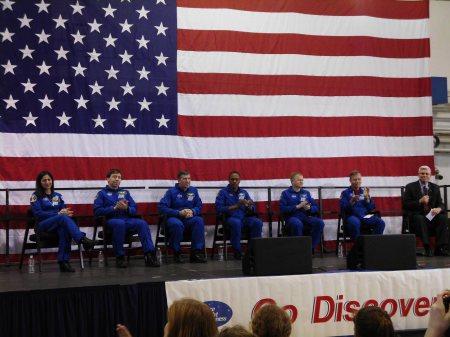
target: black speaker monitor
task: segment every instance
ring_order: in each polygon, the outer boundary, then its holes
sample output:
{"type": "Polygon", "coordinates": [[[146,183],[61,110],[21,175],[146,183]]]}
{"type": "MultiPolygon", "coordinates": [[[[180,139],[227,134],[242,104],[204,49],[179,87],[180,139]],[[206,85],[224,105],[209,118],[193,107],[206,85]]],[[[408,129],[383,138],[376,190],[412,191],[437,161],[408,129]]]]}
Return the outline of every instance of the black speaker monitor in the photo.
{"type": "Polygon", "coordinates": [[[417,268],[416,251],[416,239],[414,234],[396,234],[394,235],[362,235],[358,237],[355,244],[347,257],[347,264],[349,269],[385,270],[404,270],[417,268]]]}
{"type": "Polygon", "coordinates": [[[243,273],[247,275],[255,275],[259,276],[278,275],[305,274],[312,273],[312,248],[311,237],[306,236],[300,237],[288,237],[266,238],[255,238],[250,240],[247,252],[242,260],[243,268],[243,273]]]}

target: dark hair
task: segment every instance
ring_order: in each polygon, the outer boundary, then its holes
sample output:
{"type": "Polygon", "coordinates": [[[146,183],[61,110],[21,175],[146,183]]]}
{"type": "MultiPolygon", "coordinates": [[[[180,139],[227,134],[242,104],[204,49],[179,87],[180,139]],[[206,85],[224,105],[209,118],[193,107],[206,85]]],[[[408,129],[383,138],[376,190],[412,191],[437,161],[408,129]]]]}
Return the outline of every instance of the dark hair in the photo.
{"type": "Polygon", "coordinates": [[[188,298],[184,298],[173,302],[168,311],[168,337],[215,337],[218,333],[214,315],[211,309],[206,304],[196,300],[188,298]]]}
{"type": "Polygon", "coordinates": [[[106,177],[109,178],[112,176],[110,175],[117,174],[122,174],[120,170],[115,168],[114,168],[112,169],[111,169],[107,172],[106,177]]]}
{"type": "Polygon", "coordinates": [[[35,193],[38,198],[40,198],[44,197],[45,193],[45,191],[42,186],[41,183],[42,178],[46,175],[47,175],[51,178],[52,182],[51,191],[53,194],[54,190],[54,179],[52,175],[49,171],[42,171],[37,175],[36,180],[35,189],[35,193]]]}
{"type": "Polygon", "coordinates": [[[286,337],[290,336],[291,332],[291,324],[290,319],[285,311],[284,312],[281,308],[274,304],[268,304],[261,307],[255,314],[253,318],[251,323],[252,331],[256,336],[261,337],[286,337]]]}
{"type": "Polygon", "coordinates": [[[391,337],[395,336],[393,325],[390,317],[385,310],[375,306],[371,306],[362,308],[358,311],[353,319],[354,325],[354,333],[355,337],[391,337]]]}
{"type": "Polygon", "coordinates": [[[361,173],[357,170],[354,170],[349,173],[349,178],[353,178],[352,177],[357,175],[361,173]]]}
{"type": "Polygon", "coordinates": [[[183,176],[185,176],[190,175],[189,171],[185,170],[180,170],[177,175],[177,179],[179,179],[183,176]]]}
{"type": "Polygon", "coordinates": [[[236,174],[240,177],[240,173],[238,171],[234,170],[230,172],[228,177],[230,180],[231,176],[231,175],[236,174]]]}
{"type": "Polygon", "coordinates": [[[252,333],[246,330],[243,326],[239,325],[235,325],[235,326],[222,329],[218,336],[219,337],[256,337],[252,333]]]}

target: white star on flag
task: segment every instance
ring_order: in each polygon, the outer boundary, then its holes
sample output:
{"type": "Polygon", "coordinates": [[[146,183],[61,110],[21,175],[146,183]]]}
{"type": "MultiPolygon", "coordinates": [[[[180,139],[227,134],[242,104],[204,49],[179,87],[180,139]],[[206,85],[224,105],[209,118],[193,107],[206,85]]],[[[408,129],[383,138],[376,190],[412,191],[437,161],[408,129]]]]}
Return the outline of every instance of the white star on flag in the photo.
{"type": "Polygon", "coordinates": [[[35,34],[39,39],[38,44],[42,43],[43,42],[47,43],[48,45],[48,39],[51,35],[50,34],[46,34],[43,28],[40,34],[35,34]]]}
{"type": "Polygon", "coordinates": [[[102,24],[98,23],[97,22],[95,18],[92,23],[88,23],[88,24],[91,28],[90,32],[93,33],[91,32],[98,31],[96,32],[100,33],[100,26],[102,26],[102,24]]]}
{"type": "Polygon", "coordinates": [[[86,67],[82,67],[80,63],[79,61],[78,64],[76,67],[74,66],[71,67],[75,70],[75,74],[74,76],[80,75],[84,77],[85,77],[84,70],[85,72],[87,68],[86,67]]]}
{"type": "Polygon", "coordinates": [[[82,107],[86,109],[87,109],[86,103],[90,101],[85,99],[84,100],[83,94],[82,96],[81,94],[79,99],[74,99],[75,102],[77,102],[77,109],[80,109],[82,107]]]}
{"type": "Polygon", "coordinates": [[[70,85],[72,84],[67,84],[63,78],[62,81],[58,83],[54,83],[59,87],[58,93],[63,92],[63,91],[67,93],[69,93],[68,91],[68,87],[72,86],[70,85]]]}
{"type": "Polygon", "coordinates": [[[95,123],[94,128],[99,127],[97,126],[102,126],[100,127],[104,128],[104,123],[106,120],[107,119],[102,119],[100,115],[101,114],[98,114],[96,119],[92,119],[95,123]]]}
{"type": "Polygon", "coordinates": [[[8,28],[5,28],[5,31],[0,33],[2,36],[2,42],[8,41],[12,42],[12,36],[16,34],[15,33],[9,32],[8,28]]]}
{"type": "Polygon", "coordinates": [[[82,10],[83,10],[85,6],[82,6],[80,5],[78,0],[77,1],[75,5],[70,5],[73,9],[73,13],[71,14],[80,13],[78,14],[83,15],[82,10]]]}
{"type": "Polygon", "coordinates": [[[110,16],[114,18],[114,11],[115,11],[117,10],[111,7],[111,4],[108,4],[108,7],[102,8],[105,12],[105,17],[110,16]]]}
{"type": "Polygon", "coordinates": [[[44,0],[43,0],[38,4],[34,4],[39,8],[38,13],[39,13],[43,11],[49,13],[48,10],[48,6],[49,8],[50,4],[45,3],[44,0]]]}
{"type": "Polygon", "coordinates": [[[113,78],[117,79],[117,75],[119,72],[117,69],[116,71],[112,65],[111,66],[109,70],[105,70],[105,73],[106,71],[108,75],[108,79],[113,78]]]}
{"type": "Polygon", "coordinates": [[[24,49],[19,49],[20,53],[21,51],[23,55],[22,54],[22,59],[26,59],[24,58],[28,57],[30,58],[33,59],[32,54],[34,51],[34,50],[29,48],[26,44],[24,49]]]}
{"type": "Polygon", "coordinates": [[[6,111],[8,108],[18,109],[16,107],[16,103],[20,101],[19,100],[15,100],[12,96],[11,93],[8,99],[3,99],[3,100],[6,104],[6,109],[5,107],[6,111]]]}
{"type": "Polygon", "coordinates": [[[155,57],[158,61],[157,65],[164,64],[166,66],[167,66],[166,61],[169,57],[164,56],[162,52],[161,52],[159,56],[155,56],[155,57]]]}
{"type": "Polygon", "coordinates": [[[158,128],[161,128],[163,126],[167,128],[168,128],[168,127],[167,123],[171,120],[170,119],[166,119],[163,113],[161,117],[161,118],[155,120],[159,122],[158,128]]]}
{"type": "Polygon", "coordinates": [[[101,57],[101,53],[96,52],[96,50],[94,47],[92,51],[87,53],[90,57],[90,58],[89,62],[96,61],[96,62],[100,62],[99,57],[100,55],[101,57]]]}
{"type": "Polygon", "coordinates": [[[61,58],[65,59],[66,61],[67,59],[67,58],[66,54],[70,52],[68,50],[64,50],[62,46],[61,45],[59,50],[54,50],[57,55],[57,60],[59,60],[61,58]]]}
{"type": "Polygon", "coordinates": [[[65,22],[69,20],[65,19],[63,19],[61,15],[61,13],[57,19],[54,19],[52,20],[56,22],[56,26],[55,28],[56,30],[59,26],[60,27],[64,29],[65,29],[65,22]]]}
{"type": "Polygon", "coordinates": [[[56,116],[56,118],[60,120],[59,126],[62,126],[64,124],[68,126],[70,126],[69,121],[72,117],[71,116],[67,116],[64,111],[61,116],[56,116]]]}
{"type": "Polygon", "coordinates": [[[49,70],[52,66],[48,65],[47,66],[44,60],[40,66],[39,65],[35,66],[40,69],[39,75],[42,75],[43,73],[47,73],[45,74],[50,75],[49,70]]]}
{"type": "Polygon", "coordinates": [[[122,54],[119,54],[119,55],[122,59],[122,64],[126,63],[127,61],[127,63],[131,64],[131,57],[133,56],[132,54],[128,54],[127,50],[125,50],[126,51],[122,54]]]}
{"type": "Polygon", "coordinates": [[[97,94],[101,95],[101,90],[103,87],[104,86],[100,86],[96,80],[95,83],[93,85],[89,85],[89,86],[92,90],[92,95],[96,93],[99,93],[97,94]]]}
{"type": "Polygon", "coordinates": [[[30,23],[34,20],[30,18],[29,19],[25,13],[22,18],[18,18],[19,21],[21,22],[20,27],[21,28],[26,27],[31,28],[30,23]]]}
{"type": "Polygon", "coordinates": [[[30,111],[29,114],[30,115],[23,117],[22,118],[26,120],[26,126],[31,125],[29,124],[36,126],[36,119],[38,119],[38,117],[34,117],[30,111]]]}
{"type": "Polygon", "coordinates": [[[134,25],[133,24],[129,24],[127,20],[125,20],[124,23],[119,23],[119,24],[122,28],[121,34],[122,33],[126,31],[130,33],[131,33],[131,32],[130,28],[134,25]]]}
{"type": "Polygon", "coordinates": [[[44,95],[46,96],[42,99],[39,99],[39,100],[42,104],[41,110],[42,109],[44,109],[45,107],[49,107],[47,108],[52,109],[51,103],[55,100],[48,98],[47,94],[44,95]]]}
{"type": "Polygon", "coordinates": [[[124,122],[125,121],[126,125],[125,123],[125,128],[131,125],[131,126],[135,127],[134,122],[138,119],[136,118],[132,118],[130,114],[129,113],[127,118],[122,118],[124,122]]]}
{"type": "Polygon", "coordinates": [[[140,106],[140,111],[145,110],[150,111],[150,107],[149,109],[150,104],[152,104],[152,102],[151,101],[147,101],[145,97],[144,97],[142,101],[138,101],[138,103],[140,106]]]}
{"type": "Polygon", "coordinates": [[[158,93],[157,95],[163,94],[163,95],[167,96],[167,92],[166,92],[169,88],[170,87],[165,87],[163,82],[161,82],[160,86],[156,86],[154,87],[158,89],[158,93]]]}
{"type": "Polygon", "coordinates": [[[5,11],[7,9],[11,10],[12,12],[13,10],[12,6],[15,2],[8,0],[4,0],[2,1],[1,2],[2,6],[2,10],[5,11]]]}
{"type": "Polygon", "coordinates": [[[133,95],[132,90],[136,87],[134,86],[130,86],[128,82],[127,81],[125,86],[121,86],[121,87],[124,91],[123,96],[125,96],[127,94],[133,95]]]}
{"type": "Polygon", "coordinates": [[[136,10],[136,13],[137,11],[139,15],[139,19],[143,18],[148,19],[147,16],[147,15],[150,11],[145,9],[143,5],[142,8],[140,10],[136,10]]]}
{"type": "Polygon", "coordinates": [[[157,30],[157,36],[161,34],[165,36],[166,36],[166,32],[165,31],[169,28],[164,26],[163,25],[162,21],[159,26],[154,26],[157,30]]]}
{"type": "Polygon", "coordinates": [[[103,38],[106,42],[106,47],[111,46],[115,47],[115,42],[117,39],[118,38],[113,38],[111,34],[111,32],[107,38],[103,38]]]}
{"type": "Polygon", "coordinates": [[[136,39],[136,41],[137,41],[139,45],[138,49],[139,49],[143,48],[148,49],[147,47],[147,43],[151,40],[146,40],[142,34],[141,39],[136,39]]]}
{"type": "Polygon", "coordinates": [[[35,87],[36,83],[31,83],[30,79],[28,78],[26,83],[21,83],[24,87],[24,92],[25,94],[28,90],[29,91],[33,93],[34,93],[34,85],[35,87]]]}
{"type": "Polygon", "coordinates": [[[73,45],[74,44],[79,43],[84,45],[83,40],[85,36],[86,35],[82,35],[78,29],[76,34],[71,34],[71,35],[74,39],[73,45]]]}
{"type": "Polygon", "coordinates": [[[110,110],[114,109],[118,111],[119,110],[118,107],[119,103],[120,105],[120,101],[116,101],[114,97],[111,97],[113,98],[109,101],[106,101],[106,102],[109,106],[109,110],[107,111],[112,111],[110,110]]]}
{"type": "Polygon", "coordinates": [[[5,70],[4,72],[5,76],[7,73],[10,73],[14,75],[15,74],[14,72],[14,68],[18,66],[11,64],[10,60],[8,60],[7,63],[2,65],[2,68],[3,66],[5,70]]]}
{"type": "Polygon", "coordinates": [[[150,71],[147,71],[145,67],[143,66],[141,70],[137,70],[137,72],[138,72],[140,76],[139,79],[145,78],[144,79],[148,80],[148,74],[150,74],[150,71]]]}

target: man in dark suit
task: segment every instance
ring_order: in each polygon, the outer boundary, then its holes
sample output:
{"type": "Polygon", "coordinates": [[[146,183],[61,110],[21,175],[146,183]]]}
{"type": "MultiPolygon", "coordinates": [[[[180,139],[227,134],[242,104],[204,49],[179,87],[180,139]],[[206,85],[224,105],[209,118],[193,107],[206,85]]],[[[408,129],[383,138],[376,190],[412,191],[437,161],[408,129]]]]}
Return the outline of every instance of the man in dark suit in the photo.
{"type": "Polygon", "coordinates": [[[447,221],[447,217],[445,212],[446,208],[442,201],[439,187],[435,184],[429,182],[431,175],[431,169],[427,166],[421,166],[418,171],[419,180],[408,184],[405,188],[405,192],[403,198],[403,209],[407,211],[411,231],[422,239],[426,256],[433,257],[433,253],[430,247],[429,236],[429,230],[435,231],[436,235],[436,245],[434,255],[449,256],[448,249],[449,231],[447,221]]]}

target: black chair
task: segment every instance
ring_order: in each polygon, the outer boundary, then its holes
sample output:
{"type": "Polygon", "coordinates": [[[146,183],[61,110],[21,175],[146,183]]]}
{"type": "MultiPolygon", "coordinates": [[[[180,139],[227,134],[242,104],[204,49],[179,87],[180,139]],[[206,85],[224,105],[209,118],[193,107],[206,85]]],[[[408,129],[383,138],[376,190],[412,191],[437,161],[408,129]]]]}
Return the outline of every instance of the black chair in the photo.
{"type": "MultiPolygon", "coordinates": [[[[277,235],[279,237],[287,237],[291,236],[290,229],[287,227],[286,222],[287,215],[281,212],[280,212],[278,220],[277,235]]],[[[324,257],[324,250],[325,252],[324,243],[324,237],[323,232],[320,239],[320,249],[321,257],[324,257]]],[[[319,217],[319,213],[314,213],[313,216],[319,217]]]]}
{"type": "MultiPolygon", "coordinates": [[[[228,217],[224,214],[216,214],[216,221],[214,231],[213,242],[211,254],[211,259],[214,259],[215,252],[217,252],[218,248],[218,243],[221,243],[224,247],[224,259],[227,260],[228,256],[228,244],[231,239],[231,230],[227,222],[228,217]]],[[[241,243],[247,244],[250,237],[250,230],[246,227],[242,226],[241,237],[241,243]]],[[[258,217],[257,213],[253,213],[248,216],[254,216],[258,217]]]]}
{"type": "MultiPolygon", "coordinates": [[[[338,255],[339,244],[341,243],[343,248],[344,257],[347,256],[347,242],[351,242],[352,240],[346,229],[346,219],[349,215],[345,213],[342,209],[339,214],[337,231],[336,242],[336,255],[338,255]]],[[[373,234],[373,230],[371,227],[361,224],[361,234],[366,234],[368,235],[373,234]]],[[[373,214],[381,218],[380,212],[376,210],[371,211],[367,214],[373,214]]]]}
{"type": "MultiPolygon", "coordinates": [[[[27,214],[26,227],[23,240],[21,255],[20,260],[19,267],[20,271],[23,267],[24,257],[28,250],[35,250],[36,254],[38,258],[38,269],[40,273],[42,270],[42,261],[41,250],[48,248],[58,248],[59,240],[57,232],[50,232],[40,231],[36,230],[37,222],[31,210],[27,210],[27,214]],[[34,229],[34,233],[30,235],[30,229],[34,229]]],[[[80,243],[75,243],[78,247],[79,255],[80,267],[83,271],[84,267],[84,264],[82,246],[80,243]]],[[[77,222],[76,216],[73,221],[77,222]]]]}
{"type": "MultiPolygon", "coordinates": [[[[96,246],[100,245],[104,256],[104,261],[106,267],[108,264],[108,246],[112,247],[113,239],[112,235],[112,231],[107,225],[107,218],[103,216],[95,217],[93,235],[93,239],[96,246]]],[[[130,253],[132,246],[133,242],[140,242],[137,231],[130,230],[126,232],[124,243],[124,246],[126,250],[127,259],[128,263],[130,259],[130,253]]],[[[92,251],[89,258],[89,264],[92,265],[92,251]]],[[[143,218],[140,215],[131,216],[137,218],[143,218]]]]}

